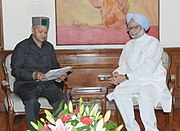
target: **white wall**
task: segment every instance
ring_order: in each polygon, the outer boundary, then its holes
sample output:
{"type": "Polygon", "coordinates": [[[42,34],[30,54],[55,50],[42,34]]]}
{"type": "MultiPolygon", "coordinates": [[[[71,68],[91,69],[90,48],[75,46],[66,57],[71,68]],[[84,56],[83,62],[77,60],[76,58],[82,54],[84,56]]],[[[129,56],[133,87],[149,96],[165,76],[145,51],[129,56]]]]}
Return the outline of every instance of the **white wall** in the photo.
{"type": "Polygon", "coordinates": [[[180,0],[160,0],[160,40],[164,47],[180,47],[180,0]]]}
{"type": "Polygon", "coordinates": [[[3,21],[4,41],[4,49],[7,50],[13,50],[16,44],[22,40],[30,36],[31,32],[32,21],[31,18],[33,16],[46,16],[50,18],[50,26],[48,40],[53,43],[55,43],[56,38],[55,31],[55,0],[15,0],[17,1],[11,0],[2,0],[3,21]]]}
{"type": "MultiPolygon", "coordinates": [[[[94,45],[62,46],[56,46],[55,15],[55,0],[16,0],[18,1],[10,0],[2,0],[3,10],[3,19],[4,41],[4,49],[7,50],[13,50],[16,44],[25,38],[29,37],[31,33],[31,17],[34,16],[38,16],[42,15],[45,16],[50,17],[50,28],[49,33],[48,40],[54,45],[55,49],[76,49],[107,48],[121,48],[124,46],[122,45],[94,45]],[[15,4],[11,4],[14,3],[15,1],[15,4]]],[[[160,0],[160,40],[163,46],[166,47],[180,47],[180,39],[178,39],[178,35],[180,34],[178,31],[180,31],[180,15],[177,14],[180,12],[180,0],[160,0]]]]}

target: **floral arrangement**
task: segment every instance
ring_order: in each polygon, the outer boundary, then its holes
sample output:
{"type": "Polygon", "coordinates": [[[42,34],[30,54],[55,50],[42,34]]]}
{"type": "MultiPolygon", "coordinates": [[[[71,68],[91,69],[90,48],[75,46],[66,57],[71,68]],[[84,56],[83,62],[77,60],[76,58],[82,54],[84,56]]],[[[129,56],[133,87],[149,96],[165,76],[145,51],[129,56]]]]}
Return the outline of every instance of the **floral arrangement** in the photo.
{"type": "Polygon", "coordinates": [[[109,109],[104,116],[104,118],[100,113],[102,112],[98,112],[98,104],[92,104],[92,102],[91,101],[85,104],[84,103],[81,97],[78,104],[78,106],[75,106],[70,100],[68,105],[66,104],[64,105],[64,109],[62,110],[63,103],[60,104],[58,109],[55,114],[51,114],[48,110],[45,110],[46,118],[46,120],[42,118],[41,117],[39,122],[38,120],[38,125],[33,122],[31,122],[31,124],[36,130],[41,131],[119,131],[122,129],[123,125],[120,125],[119,128],[115,122],[108,122],[110,118],[111,114],[111,112],[109,109]],[[58,117],[56,118],[54,117],[56,113],[58,113],[58,117]]]}

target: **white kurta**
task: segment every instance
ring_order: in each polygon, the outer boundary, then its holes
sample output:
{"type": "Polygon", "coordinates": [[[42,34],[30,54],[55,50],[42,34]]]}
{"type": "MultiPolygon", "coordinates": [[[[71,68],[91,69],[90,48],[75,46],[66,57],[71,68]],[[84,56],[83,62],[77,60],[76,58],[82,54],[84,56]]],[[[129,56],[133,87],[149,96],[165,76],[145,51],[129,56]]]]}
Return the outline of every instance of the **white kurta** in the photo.
{"type": "Polygon", "coordinates": [[[140,93],[144,95],[145,95],[152,100],[154,106],[156,107],[159,102],[160,102],[163,107],[164,112],[170,112],[171,110],[172,97],[167,87],[166,82],[166,71],[164,67],[163,68],[161,59],[163,50],[158,40],[155,38],[146,34],[143,35],[143,36],[137,39],[133,39],[128,42],[125,46],[120,57],[119,63],[119,67],[114,71],[116,71],[120,74],[127,74],[129,78],[129,80],[127,80],[116,86],[115,90],[110,94],[106,97],[110,100],[113,100],[115,95],[128,94],[136,94],[140,93]]]}

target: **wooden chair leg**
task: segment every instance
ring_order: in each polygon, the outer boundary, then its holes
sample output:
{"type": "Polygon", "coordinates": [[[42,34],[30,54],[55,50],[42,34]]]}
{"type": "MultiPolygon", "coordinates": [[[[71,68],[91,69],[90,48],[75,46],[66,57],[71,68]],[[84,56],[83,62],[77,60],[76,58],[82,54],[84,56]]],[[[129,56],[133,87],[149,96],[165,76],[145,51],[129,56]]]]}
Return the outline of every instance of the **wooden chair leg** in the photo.
{"type": "Polygon", "coordinates": [[[164,113],[165,121],[165,127],[166,131],[172,131],[172,126],[173,128],[172,124],[173,126],[173,117],[172,112],[170,113],[164,113]]]}
{"type": "Polygon", "coordinates": [[[6,129],[5,127],[6,131],[9,131],[9,123],[8,116],[8,112],[6,112],[6,129]]]}
{"type": "Polygon", "coordinates": [[[9,125],[9,131],[13,131],[14,119],[14,112],[10,111],[9,111],[8,115],[9,125]]]}
{"type": "Polygon", "coordinates": [[[117,122],[118,125],[123,124],[121,123],[122,121],[120,120],[120,116],[121,117],[119,112],[117,108],[116,109],[117,122]]]}
{"type": "Polygon", "coordinates": [[[169,115],[169,130],[172,131],[173,129],[173,118],[174,110],[172,109],[171,113],[169,115]]]}
{"type": "Polygon", "coordinates": [[[172,111],[169,113],[164,113],[165,121],[165,127],[166,131],[172,131],[173,129],[173,108],[172,111]]]}
{"type": "Polygon", "coordinates": [[[104,116],[106,112],[106,97],[105,95],[101,102],[102,110],[102,115],[104,116]]]}
{"type": "Polygon", "coordinates": [[[126,131],[125,126],[125,125],[122,118],[120,113],[116,105],[116,113],[117,119],[116,120],[118,125],[119,125],[123,124],[124,126],[122,130],[122,131],[126,131]]]}

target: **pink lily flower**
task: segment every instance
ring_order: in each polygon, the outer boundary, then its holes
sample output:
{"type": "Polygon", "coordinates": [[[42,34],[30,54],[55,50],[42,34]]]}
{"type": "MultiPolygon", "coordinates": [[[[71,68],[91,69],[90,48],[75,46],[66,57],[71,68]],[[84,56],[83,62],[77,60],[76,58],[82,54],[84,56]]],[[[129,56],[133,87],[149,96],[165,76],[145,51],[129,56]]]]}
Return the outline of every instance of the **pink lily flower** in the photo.
{"type": "Polygon", "coordinates": [[[71,131],[72,129],[72,127],[70,123],[66,123],[68,124],[64,125],[61,119],[59,119],[56,121],[56,125],[55,126],[50,124],[50,125],[47,126],[53,131],[71,131]]]}

